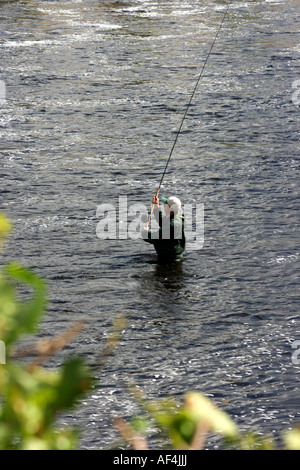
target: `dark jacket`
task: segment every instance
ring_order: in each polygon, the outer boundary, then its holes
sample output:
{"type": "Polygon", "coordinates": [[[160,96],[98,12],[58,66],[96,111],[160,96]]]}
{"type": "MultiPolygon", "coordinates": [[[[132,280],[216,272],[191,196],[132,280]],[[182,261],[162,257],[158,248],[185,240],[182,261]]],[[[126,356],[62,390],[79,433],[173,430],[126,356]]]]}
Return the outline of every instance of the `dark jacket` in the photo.
{"type": "Polygon", "coordinates": [[[164,261],[171,262],[176,260],[180,260],[185,249],[184,219],[183,213],[175,215],[171,214],[169,217],[163,214],[161,210],[155,209],[154,214],[158,223],[159,228],[156,230],[144,231],[143,236],[144,240],[154,245],[154,247],[158,255],[159,260],[164,261]]]}

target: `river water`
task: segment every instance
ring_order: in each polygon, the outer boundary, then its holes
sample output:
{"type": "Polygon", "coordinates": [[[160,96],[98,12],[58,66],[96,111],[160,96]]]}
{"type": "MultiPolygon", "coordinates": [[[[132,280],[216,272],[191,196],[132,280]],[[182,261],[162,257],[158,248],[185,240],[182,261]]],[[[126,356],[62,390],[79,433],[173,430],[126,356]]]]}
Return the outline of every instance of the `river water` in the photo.
{"type": "MultiPolygon", "coordinates": [[[[204,207],[204,246],[189,241],[183,262],[171,268],[157,265],[154,249],[139,239],[102,239],[97,236],[97,207],[107,202],[117,208],[120,195],[130,204],[141,203],[149,208],[182,117],[227,5],[224,1],[203,0],[45,1],[0,1],[1,35],[1,108],[0,119],[1,151],[1,207],[15,225],[4,258],[13,258],[37,271],[49,284],[49,307],[40,329],[40,336],[55,336],[80,318],[88,324],[78,337],[51,362],[59,366],[66,356],[80,353],[90,365],[101,351],[115,321],[122,315],[127,318],[118,349],[98,374],[99,383],[78,409],[67,414],[61,423],[82,427],[81,449],[102,449],[113,445],[118,436],[111,423],[114,416],[131,417],[138,409],[127,388],[132,381],[151,399],[173,395],[180,401],[187,390],[203,392],[231,415],[242,431],[248,429],[278,437],[299,420],[299,356],[294,347],[300,338],[299,317],[299,101],[298,91],[300,43],[299,2],[290,0],[232,2],[193,100],[164,180],[160,195],[177,194],[183,202],[204,207]]],[[[219,448],[218,441],[210,437],[207,449],[219,448]]]]}

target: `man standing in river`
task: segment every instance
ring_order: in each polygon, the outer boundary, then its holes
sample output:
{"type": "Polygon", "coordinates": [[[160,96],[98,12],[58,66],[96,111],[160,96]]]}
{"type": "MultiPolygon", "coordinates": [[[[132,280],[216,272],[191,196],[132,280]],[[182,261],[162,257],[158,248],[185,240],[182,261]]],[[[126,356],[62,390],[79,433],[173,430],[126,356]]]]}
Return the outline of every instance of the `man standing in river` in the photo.
{"type": "Polygon", "coordinates": [[[184,218],[181,202],[177,197],[173,196],[166,198],[162,197],[161,200],[164,204],[164,213],[159,207],[159,198],[154,195],[152,202],[154,205],[153,213],[158,224],[158,230],[150,230],[147,226],[142,229],[142,236],[145,241],[154,245],[154,247],[158,255],[159,262],[168,263],[181,260],[185,249],[184,218]]]}

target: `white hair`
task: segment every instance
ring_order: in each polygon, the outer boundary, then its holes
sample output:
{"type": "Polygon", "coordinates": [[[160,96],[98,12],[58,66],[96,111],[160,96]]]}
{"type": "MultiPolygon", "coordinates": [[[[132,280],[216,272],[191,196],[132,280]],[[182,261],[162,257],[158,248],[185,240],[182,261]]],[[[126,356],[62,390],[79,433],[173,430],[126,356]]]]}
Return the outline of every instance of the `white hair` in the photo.
{"type": "Polygon", "coordinates": [[[181,212],[181,203],[180,199],[175,196],[169,196],[167,200],[168,204],[175,215],[180,212],[181,212]]]}

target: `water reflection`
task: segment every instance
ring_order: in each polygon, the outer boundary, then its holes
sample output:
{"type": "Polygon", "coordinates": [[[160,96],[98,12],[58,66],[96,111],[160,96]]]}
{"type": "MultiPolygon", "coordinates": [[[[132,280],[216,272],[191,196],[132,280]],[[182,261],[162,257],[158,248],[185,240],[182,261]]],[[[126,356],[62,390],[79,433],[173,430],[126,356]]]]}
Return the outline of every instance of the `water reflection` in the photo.
{"type": "Polygon", "coordinates": [[[169,264],[161,264],[152,259],[150,262],[146,263],[140,278],[140,289],[142,301],[150,316],[159,316],[161,320],[171,315],[172,320],[182,317],[182,311],[190,308],[185,302],[192,297],[193,281],[194,277],[185,257],[183,259],[177,262],[169,264]]]}

